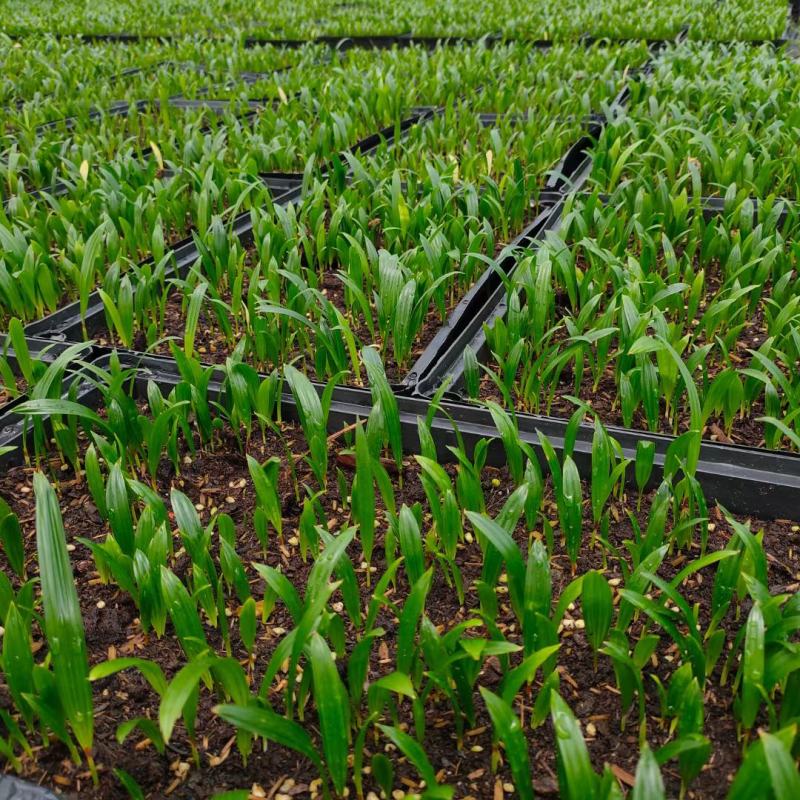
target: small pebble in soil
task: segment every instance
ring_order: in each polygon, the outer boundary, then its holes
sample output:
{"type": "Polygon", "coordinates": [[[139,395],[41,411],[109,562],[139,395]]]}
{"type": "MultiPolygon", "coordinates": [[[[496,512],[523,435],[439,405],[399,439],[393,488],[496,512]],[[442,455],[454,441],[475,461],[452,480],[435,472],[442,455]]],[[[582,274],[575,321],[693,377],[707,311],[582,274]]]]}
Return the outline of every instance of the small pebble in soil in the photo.
{"type": "Polygon", "coordinates": [[[99,600],[96,605],[97,608],[103,610],[106,606],[106,604],[104,600],[99,600]]]}

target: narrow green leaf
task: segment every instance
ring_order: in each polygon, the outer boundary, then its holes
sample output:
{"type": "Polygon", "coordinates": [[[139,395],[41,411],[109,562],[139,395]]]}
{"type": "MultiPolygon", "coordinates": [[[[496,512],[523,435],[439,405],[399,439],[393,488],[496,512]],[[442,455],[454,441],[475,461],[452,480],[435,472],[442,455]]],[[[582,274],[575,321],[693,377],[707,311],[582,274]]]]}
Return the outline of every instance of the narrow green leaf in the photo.
{"type": "Polygon", "coordinates": [[[377,725],[383,733],[414,766],[429,787],[435,787],[437,784],[435,771],[421,745],[407,734],[395,727],[384,725],[377,725]]]}
{"type": "Polygon", "coordinates": [[[745,629],[745,636],[741,704],[741,724],[747,729],[752,727],[761,704],[763,695],[762,691],[765,663],[765,623],[760,604],[756,601],[749,614],[745,629]]]}
{"type": "Polygon", "coordinates": [[[325,642],[319,634],[313,633],[306,647],[312,671],[314,691],[314,700],[319,717],[324,754],[334,787],[340,795],[343,791],[347,781],[350,732],[349,704],[346,690],[340,678],[330,650],[325,642]]]}
{"type": "Polygon", "coordinates": [[[503,744],[514,781],[516,792],[522,800],[533,800],[534,796],[528,751],[527,741],[521,727],[519,719],[507,702],[484,687],[479,688],[490,716],[496,736],[503,744]]]}
{"type": "Polygon", "coordinates": [[[194,354],[194,343],[202,305],[207,289],[207,283],[200,283],[194,289],[191,294],[186,315],[184,334],[184,351],[188,358],[192,358],[194,354]]]}
{"type": "Polygon", "coordinates": [[[0,542],[5,552],[9,563],[14,572],[21,578],[25,578],[25,565],[24,548],[21,527],[17,516],[3,498],[0,498],[0,542]]]}
{"type": "Polygon", "coordinates": [[[169,684],[161,700],[159,708],[159,727],[165,742],[169,741],[175,724],[184,711],[184,708],[189,700],[196,691],[201,678],[208,670],[214,657],[205,656],[191,662],[181,668],[169,684]]]}
{"type": "Polygon", "coordinates": [[[555,733],[557,749],[557,763],[561,796],[567,800],[594,800],[597,778],[593,771],[587,748],[581,732],[579,724],[567,704],[556,691],[551,691],[551,716],[555,733]]]}

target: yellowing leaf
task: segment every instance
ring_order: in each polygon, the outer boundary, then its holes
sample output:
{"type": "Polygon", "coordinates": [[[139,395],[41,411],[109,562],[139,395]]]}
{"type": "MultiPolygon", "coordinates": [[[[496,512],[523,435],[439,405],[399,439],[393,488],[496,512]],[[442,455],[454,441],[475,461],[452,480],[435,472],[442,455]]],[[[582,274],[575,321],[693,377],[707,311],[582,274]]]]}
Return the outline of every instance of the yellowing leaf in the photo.
{"type": "Polygon", "coordinates": [[[490,176],[492,172],[493,160],[493,151],[489,149],[486,153],[487,172],[490,176]]]}
{"type": "Polygon", "coordinates": [[[449,159],[454,165],[453,177],[453,181],[456,185],[459,181],[459,164],[457,159],[454,155],[450,154],[449,159]]]}
{"type": "Polygon", "coordinates": [[[150,141],[150,146],[159,166],[159,171],[164,171],[164,166],[163,157],[160,150],[155,142],[150,141]]]}
{"type": "Polygon", "coordinates": [[[402,197],[398,197],[398,213],[401,226],[401,231],[404,233],[407,228],[410,219],[410,215],[408,207],[402,197]]]}
{"type": "Polygon", "coordinates": [[[281,102],[285,104],[288,104],[288,98],[281,86],[278,86],[278,92],[281,102]]]}
{"type": "Polygon", "coordinates": [[[84,159],[81,164],[79,170],[82,179],[86,182],[88,177],[89,169],[89,165],[88,160],[84,159]]]}

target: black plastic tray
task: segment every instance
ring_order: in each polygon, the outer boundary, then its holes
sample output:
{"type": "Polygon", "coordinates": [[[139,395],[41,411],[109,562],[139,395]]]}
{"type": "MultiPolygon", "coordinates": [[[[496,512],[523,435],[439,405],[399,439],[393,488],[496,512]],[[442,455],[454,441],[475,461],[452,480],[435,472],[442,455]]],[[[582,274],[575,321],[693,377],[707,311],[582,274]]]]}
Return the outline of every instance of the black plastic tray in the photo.
{"type": "MultiPolygon", "coordinates": [[[[800,512],[797,489],[800,485],[800,454],[739,445],[726,445],[703,440],[701,444],[701,463],[697,476],[707,494],[734,510],[771,517],[796,518],[800,512]],[[737,479],[742,481],[741,499],[736,497],[735,483],[737,479]],[[764,498],[768,505],[760,505],[758,500],[750,497],[755,491],[755,498],[764,498]]],[[[472,318],[460,337],[452,341],[425,377],[418,381],[415,388],[415,394],[430,397],[446,379],[449,383],[445,397],[452,407],[476,408],[462,396],[464,372],[464,352],[468,343],[480,362],[486,359],[487,345],[483,326],[504,315],[507,309],[506,296],[501,286],[494,306],[486,305],[481,313],[472,318]]],[[[675,437],[618,426],[606,426],[610,434],[635,455],[636,441],[649,440],[656,444],[656,463],[663,466],[663,454],[675,437]]],[[[566,195],[541,193],[540,202],[556,202],[542,231],[558,229],[566,195]]],[[[520,427],[532,430],[545,419],[549,425],[566,427],[567,419],[515,412],[520,427]]],[[[724,197],[703,197],[699,208],[707,220],[724,213],[724,197]]],[[[754,215],[758,213],[757,203],[754,199],[754,215]]],[[[536,243],[529,240],[523,247],[536,243]]],[[[698,209],[693,204],[689,213],[698,209]]]]}
{"type": "MultiPolygon", "coordinates": [[[[610,103],[606,113],[593,112],[586,120],[586,134],[571,146],[546,183],[546,190],[565,193],[579,191],[590,176],[592,168],[592,159],[590,151],[607,123],[607,115],[621,113],[627,105],[631,94],[629,81],[647,76],[653,72],[654,60],[660,51],[670,43],[660,40],[653,40],[648,46],[650,56],[643,65],[628,71],[627,77],[622,87],[610,103]]],[[[675,41],[680,42],[685,40],[687,32],[683,31],[675,41]]]]}
{"type": "MultiPolygon", "coordinates": [[[[144,67],[131,67],[108,77],[105,82],[112,84],[139,74],[146,74],[167,66],[175,67],[181,70],[192,70],[204,75],[206,71],[205,66],[191,62],[177,62],[170,59],[165,59],[144,67]]],[[[129,101],[119,101],[112,103],[107,109],[91,108],[85,116],[89,119],[96,119],[106,116],[114,116],[127,113],[132,105],[139,112],[144,111],[150,104],[157,106],[158,100],[141,99],[129,101]]],[[[71,129],[83,117],[69,116],[39,124],[33,130],[38,133],[57,128],[61,126],[71,129]]],[[[20,107],[27,101],[22,100],[20,107]]]]}
{"type": "MultiPolygon", "coordinates": [[[[69,192],[70,188],[67,182],[57,179],[48,187],[36,188],[26,191],[27,197],[37,197],[46,192],[55,196],[61,196],[69,192]]],[[[259,104],[255,107],[251,106],[248,110],[236,116],[238,120],[249,120],[254,118],[263,104],[259,104]]],[[[145,160],[153,155],[152,145],[146,145],[138,151],[139,158],[145,160]]],[[[138,101],[134,104],[139,111],[150,105],[158,105],[149,101],[138,101]]],[[[207,123],[198,130],[199,134],[205,134],[211,131],[213,127],[211,123],[207,123]]],[[[69,119],[75,120],[77,118],[67,118],[67,120],[60,120],[53,123],[44,123],[48,125],[58,125],[68,123],[69,119]]],[[[3,199],[3,205],[6,210],[14,196],[12,195],[3,199]]],[[[126,103],[124,109],[112,112],[116,115],[126,113],[131,106],[126,103]]],[[[198,103],[198,108],[208,104],[208,101],[187,101],[198,103]]],[[[185,99],[176,97],[174,100],[177,107],[181,107],[178,103],[185,99]]],[[[26,173],[20,172],[20,180],[27,181],[26,173]]],[[[174,170],[168,169],[163,172],[173,175],[174,170]]],[[[96,112],[98,117],[109,112],[96,112]]],[[[173,104],[173,98],[169,102],[173,104]]]]}
{"type": "MultiPolygon", "coordinates": [[[[213,87],[204,87],[197,93],[203,96],[203,100],[186,98],[181,95],[171,97],[167,100],[174,108],[209,108],[219,115],[228,110],[234,101],[227,99],[216,99],[208,97],[213,87]]],[[[106,116],[116,116],[128,114],[132,106],[139,114],[151,107],[158,108],[159,100],[137,100],[132,102],[122,101],[113,104],[107,109],[90,109],[87,113],[87,119],[100,119],[106,116]]],[[[239,76],[242,82],[249,85],[295,68],[293,63],[270,72],[242,71],[239,76]]],[[[61,196],[69,192],[69,184],[57,179],[51,186],[25,192],[30,197],[36,197],[46,192],[55,196],[61,196]]],[[[39,124],[34,130],[38,133],[64,126],[69,130],[77,124],[79,117],[71,116],[39,124]]],[[[249,100],[247,111],[237,115],[238,119],[248,120],[254,117],[258,110],[271,103],[276,104],[271,100],[249,100]]],[[[118,80],[121,76],[147,71],[145,68],[131,68],[111,77],[118,80]]],[[[150,157],[153,153],[152,146],[147,145],[138,152],[142,159],[150,157]]],[[[183,64],[179,65],[205,73],[205,66],[189,63],[183,64]]],[[[208,123],[200,128],[200,133],[208,133],[213,127],[208,123]]],[[[163,65],[177,63],[170,61],[160,61],[147,70],[163,65]]],[[[3,207],[7,209],[12,197],[6,197],[3,201],[3,207]]],[[[236,81],[232,80],[226,83],[226,88],[236,87],[236,81]]],[[[24,172],[19,176],[25,182],[26,176],[24,172]]]]}
{"type": "MultiPolygon", "coordinates": [[[[179,62],[175,62],[170,59],[164,59],[147,66],[141,67],[131,67],[124,69],[117,73],[112,74],[105,79],[107,83],[114,84],[138,74],[147,73],[166,66],[184,66],[179,62]]],[[[26,98],[15,98],[12,102],[16,109],[19,110],[30,100],[26,98]]]]}
{"type": "Polygon", "coordinates": [[[800,39],[800,33],[797,26],[800,22],[800,0],[790,0],[787,6],[786,24],[783,36],[784,40],[788,43],[787,49],[791,57],[796,59],[800,55],[799,48],[798,39],[800,39]]]}
{"type": "MultiPolygon", "coordinates": [[[[71,191],[72,185],[63,180],[57,179],[50,186],[24,191],[27,198],[34,199],[40,197],[45,193],[56,197],[60,197],[67,194],[71,191]]],[[[158,177],[162,180],[169,181],[178,173],[169,167],[165,167],[160,173],[158,177]]],[[[3,206],[4,210],[8,211],[10,204],[18,195],[12,195],[5,198],[3,202],[3,206]]],[[[147,153],[151,152],[151,148],[147,147],[147,153]]]]}
{"type": "MultiPolygon", "coordinates": [[[[113,103],[106,109],[91,108],[86,114],[85,118],[91,120],[99,120],[105,117],[127,115],[132,108],[137,113],[142,113],[156,103],[146,100],[136,100],[131,102],[121,101],[113,103]]],[[[70,130],[83,120],[84,116],[71,116],[39,124],[33,130],[38,134],[63,127],[70,130]]]]}
{"type": "MultiPolygon", "coordinates": [[[[697,205],[693,196],[688,195],[689,214],[694,213],[698,207],[706,222],[718,216],[722,216],[733,212],[726,212],[725,206],[726,202],[725,198],[720,196],[701,196],[697,205]]],[[[782,204],[782,209],[777,221],[778,226],[783,225],[793,212],[798,213],[798,201],[789,198],[779,197],[774,201],[773,205],[782,204]]],[[[553,204],[562,195],[558,192],[547,191],[540,193],[539,202],[553,204]]],[[[752,204],[754,221],[757,221],[762,201],[757,197],[752,196],[748,198],[752,204]]],[[[599,194],[598,199],[601,204],[607,204],[610,196],[606,194],[599,194]]],[[[583,196],[588,197],[588,192],[578,192],[571,193],[579,198],[583,196]]]]}
{"type": "MultiPolygon", "coordinates": [[[[708,501],[721,503],[734,512],[768,518],[790,519],[797,515],[800,489],[800,456],[741,447],[702,442],[696,474],[708,501]]],[[[446,401],[433,419],[432,431],[439,459],[446,463],[454,458],[448,447],[457,445],[454,421],[469,453],[482,438],[490,441],[486,462],[497,467],[505,464],[505,452],[488,409],[446,401]]],[[[152,380],[166,392],[181,379],[176,365],[171,359],[119,351],[122,367],[135,367],[138,371],[134,380],[134,396],[145,399],[147,381],[152,380]]],[[[365,389],[338,387],[333,392],[328,423],[331,433],[368,416],[372,407],[371,393],[365,389]]],[[[520,439],[532,446],[546,468],[538,433],[547,437],[558,454],[562,453],[567,420],[517,414],[520,439]]],[[[644,433],[610,426],[606,429],[620,444],[623,457],[634,459],[638,441],[653,441],[656,450],[651,485],[657,485],[662,478],[665,455],[674,437],[644,433]]],[[[417,420],[427,417],[431,403],[424,398],[398,396],[404,451],[409,454],[419,451],[417,420]]],[[[0,447],[9,446],[16,449],[0,457],[0,468],[22,463],[22,446],[29,429],[20,415],[12,412],[0,415],[0,447]]],[[[579,429],[572,455],[582,476],[591,477],[592,425],[582,424],[579,429]]],[[[90,405],[99,403],[99,391],[86,383],[78,395],[80,402],[90,405]]],[[[286,419],[298,419],[292,395],[282,395],[282,413],[286,419]]],[[[220,395],[224,378],[222,370],[216,369],[208,387],[212,398],[220,395]]],[[[110,352],[100,349],[95,364],[107,366],[110,352]]],[[[635,472],[629,468],[627,478],[633,484],[635,472]]],[[[315,384],[316,390],[321,394],[325,386],[315,384]]]]}
{"type": "MultiPolygon", "coordinates": [[[[85,119],[99,119],[105,116],[116,116],[126,114],[132,107],[140,113],[150,107],[158,107],[158,100],[139,99],[128,101],[116,101],[106,108],[91,108],[86,112],[85,119]]],[[[168,59],[159,61],[147,67],[132,67],[110,76],[106,82],[113,84],[137,74],[148,73],[166,66],[173,66],[185,70],[193,70],[203,75],[208,71],[204,65],[191,62],[176,62],[168,59]]],[[[296,65],[288,64],[269,72],[243,71],[238,74],[238,82],[251,85],[263,80],[268,80],[279,74],[292,70],[296,65]]],[[[38,133],[63,127],[70,129],[85,117],[75,115],[52,120],[35,126],[34,131],[38,133]]],[[[179,107],[196,107],[182,102],[188,99],[179,95],[169,99],[172,106],[179,107]]],[[[231,79],[224,84],[226,88],[237,87],[237,79],[231,79]]],[[[214,87],[204,87],[197,92],[206,95],[210,93],[214,87]]],[[[14,101],[19,109],[25,104],[26,100],[20,99],[14,101]]],[[[214,103],[224,103],[224,100],[215,100],[214,103]]]]}
{"type": "MultiPolygon", "coordinates": [[[[483,127],[491,127],[501,123],[508,124],[512,126],[525,125],[535,120],[535,116],[529,112],[480,112],[476,114],[478,123],[483,127]]],[[[557,122],[572,123],[579,122],[584,128],[589,128],[600,118],[596,113],[582,117],[574,116],[564,116],[555,118],[557,122]]],[[[547,119],[554,119],[550,117],[547,119]]]]}
{"type": "MultiPolygon", "coordinates": [[[[369,49],[385,49],[411,47],[424,47],[430,49],[450,46],[483,44],[488,47],[504,44],[520,43],[532,49],[549,49],[556,45],[613,46],[644,42],[649,47],[658,47],[673,44],[677,38],[666,39],[625,37],[599,37],[584,35],[579,37],[555,40],[508,36],[492,34],[479,37],[459,36],[428,36],[409,34],[387,35],[319,36],[306,39],[294,39],[247,37],[243,41],[244,47],[251,48],[267,45],[292,49],[311,44],[327,45],[341,50],[358,48],[369,49]]],[[[778,48],[787,42],[784,38],[770,39],[746,40],[741,44],[754,46],[771,45],[778,48]]],[[[698,39],[694,41],[719,44],[718,40],[698,39]]],[[[676,36],[685,34],[686,28],[676,36]]]]}
{"type": "MultiPolygon", "coordinates": [[[[245,37],[240,41],[245,48],[268,46],[289,49],[294,49],[310,44],[319,44],[342,48],[382,48],[420,46],[432,48],[455,45],[484,44],[488,46],[506,43],[522,43],[529,47],[546,49],[559,44],[572,44],[588,46],[607,44],[611,46],[641,42],[651,46],[671,44],[675,42],[675,38],[662,39],[581,35],[581,37],[553,40],[490,34],[479,37],[457,36],[429,36],[407,33],[392,35],[321,36],[305,38],[245,37]]],[[[179,41],[183,37],[173,34],[140,34],[124,32],[89,33],[68,33],[52,31],[47,34],[58,39],[70,39],[84,43],[111,42],[126,44],[154,41],[167,43],[179,41]]],[[[778,48],[788,43],[784,37],[772,39],[740,40],[739,44],[750,46],[770,45],[778,48]]],[[[13,32],[4,34],[14,41],[31,37],[36,32],[13,32]]],[[[717,45],[723,40],[698,38],[696,42],[717,45]]]]}
{"type": "Polygon", "coordinates": [[[178,96],[169,99],[169,105],[175,108],[188,110],[201,109],[207,109],[220,116],[234,108],[242,107],[244,104],[250,111],[256,111],[274,103],[272,100],[249,100],[244,103],[238,99],[219,99],[207,97],[199,98],[187,98],[182,96],[178,96]]]}
{"type": "MultiPolygon", "coordinates": [[[[459,358],[463,359],[464,346],[473,339],[485,324],[503,314],[505,309],[503,280],[497,270],[487,267],[479,278],[450,314],[429,345],[413,365],[404,385],[417,396],[432,396],[445,377],[451,375],[459,358]]],[[[505,275],[511,274],[517,263],[515,252],[532,244],[560,218],[564,198],[557,194],[548,194],[539,198],[539,211],[535,217],[509,245],[506,254],[497,263],[497,269],[505,275]]]]}
{"type": "MultiPolygon", "coordinates": [[[[26,337],[30,357],[45,364],[50,364],[71,345],[64,343],[30,337],[26,337]]],[[[10,345],[4,351],[0,349],[0,357],[6,361],[15,375],[20,376],[20,371],[15,351],[10,345]]],[[[0,413],[5,413],[27,399],[27,390],[19,397],[11,399],[4,403],[0,403],[0,413]]],[[[87,344],[84,359],[89,360],[95,357],[93,346],[87,344]]],[[[68,366],[64,374],[74,374],[75,370],[68,366]]],[[[0,341],[0,348],[4,342],[0,341]]]]}

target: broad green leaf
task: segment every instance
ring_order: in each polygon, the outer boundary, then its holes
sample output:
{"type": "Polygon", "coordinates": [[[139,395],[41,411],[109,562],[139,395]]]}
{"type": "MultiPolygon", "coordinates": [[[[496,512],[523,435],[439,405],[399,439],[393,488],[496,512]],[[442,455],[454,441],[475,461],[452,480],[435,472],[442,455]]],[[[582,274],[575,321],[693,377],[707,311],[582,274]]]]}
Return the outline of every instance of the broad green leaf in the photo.
{"type": "Polygon", "coordinates": [[[582,585],[582,605],[586,634],[592,647],[595,651],[599,650],[606,638],[610,629],[613,613],[613,595],[612,590],[605,578],[597,571],[593,570],[585,573],[582,585]]]}
{"type": "Polygon", "coordinates": [[[196,691],[200,680],[207,672],[213,660],[212,656],[203,656],[185,665],[175,676],[167,687],[162,697],[159,709],[159,727],[165,742],[169,741],[175,724],[184,711],[184,707],[196,691]]]}
{"type": "Polygon", "coordinates": [[[294,750],[309,759],[317,769],[324,773],[324,769],[321,759],[304,727],[275,713],[269,709],[252,706],[245,707],[237,705],[222,705],[215,707],[214,712],[223,719],[235,727],[243,729],[263,738],[294,750]]]}
{"type": "Polygon", "coordinates": [[[44,617],[44,627],[52,661],[58,695],[76,738],[85,752],[90,755],[94,734],[93,703],[88,676],[89,672],[87,651],[82,616],[68,554],[65,532],[56,494],[44,474],[37,471],[34,475],[34,489],[36,500],[36,535],[44,617]]]}
{"type": "Polygon", "coordinates": [[[642,748],[637,766],[634,786],[630,796],[630,800],[665,800],[665,791],[660,769],[655,756],[646,742],[642,748]]]}
{"type": "Polygon", "coordinates": [[[765,731],[761,731],[760,735],[773,790],[776,800],[793,800],[800,797],[800,775],[796,761],[790,749],[786,747],[780,738],[765,731]]]}

